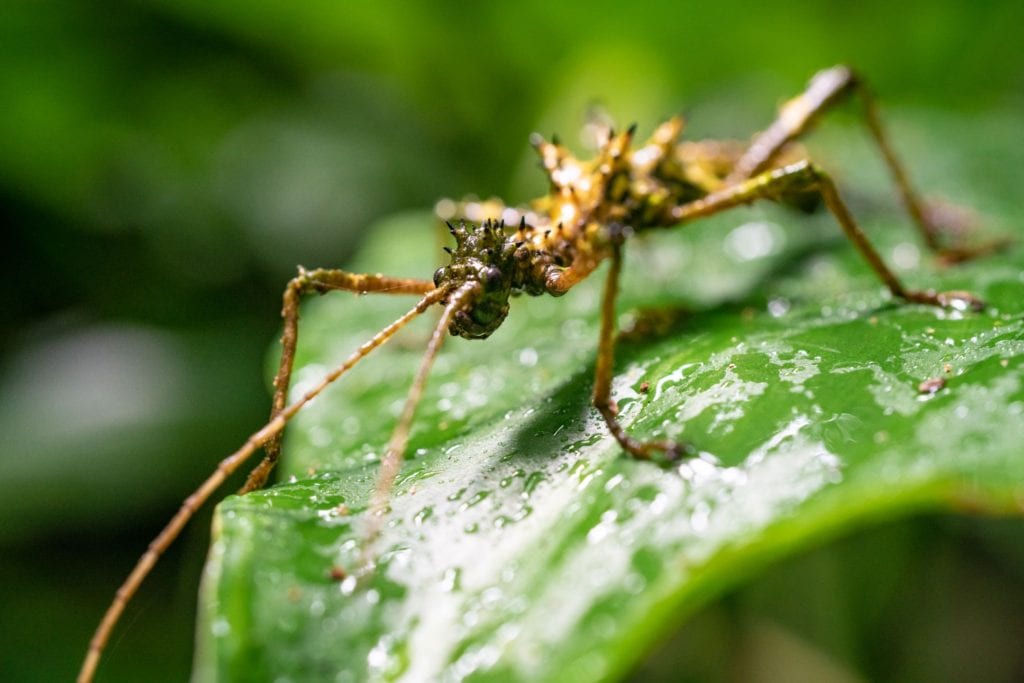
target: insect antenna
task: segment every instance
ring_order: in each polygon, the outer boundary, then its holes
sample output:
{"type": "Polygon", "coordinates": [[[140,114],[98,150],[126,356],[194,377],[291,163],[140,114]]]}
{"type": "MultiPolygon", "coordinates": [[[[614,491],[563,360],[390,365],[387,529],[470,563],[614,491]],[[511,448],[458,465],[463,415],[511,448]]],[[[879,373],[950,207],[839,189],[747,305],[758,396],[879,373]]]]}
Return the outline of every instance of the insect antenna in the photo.
{"type": "MultiPolygon", "coordinates": [[[[256,450],[280,433],[288,422],[308,403],[376,348],[382,345],[399,330],[446,295],[446,288],[438,288],[429,292],[409,311],[374,335],[300,398],[288,406],[259,430],[251,435],[240,448],[220,462],[213,473],[182,503],[181,507],[150,545],[119,589],[91,639],[88,651],[77,678],[78,683],[89,683],[93,678],[101,656],[113,629],[127,605],[160,557],[175,540],[189,520],[230,475],[237,471],[256,450]]],[[[445,309],[444,321],[448,320],[463,297],[456,295],[445,309]]],[[[427,354],[431,361],[439,344],[436,330],[427,354]]],[[[407,422],[400,440],[397,429],[392,441],[403,447],[408,433],[407,422]]],[[[418,377],[414,388],[417,400],[424,382],[418,377]]]]}
{"type": "Polygon", "coordinates": [[[410,388],[401,414],[390,439],[381,464],[375,489],[371,497],[368,511],[362,561],[360,571],[367,572],[373,566],[373,546],[378,537],[396,477],[401,468],[413,418],[434,361],[443,343],[452,318],[461,310],[467,307],[470,298],[480,286],[476,283],[470,282],[457,289],[452,295],[435,327],[414,380],[410,388]]]}

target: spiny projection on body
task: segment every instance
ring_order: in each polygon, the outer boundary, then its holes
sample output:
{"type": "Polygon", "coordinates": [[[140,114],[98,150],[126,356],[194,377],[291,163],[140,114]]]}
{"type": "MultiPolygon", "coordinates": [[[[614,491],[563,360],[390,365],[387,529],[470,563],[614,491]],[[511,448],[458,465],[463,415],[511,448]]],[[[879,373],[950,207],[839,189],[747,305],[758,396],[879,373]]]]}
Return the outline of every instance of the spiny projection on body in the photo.
{"type": "Polygon", "coordinates": [[[367,516],[363,570],[372,568],[372,547],[403,458],[413,417],[433,363],[447,333],[470,339],[485,339],[497,329],[508,314],[512,294],[561,296],[610,259],[601,306],[601,325],[596,360],[593,402],[615,439],[631,457],[673,460],[689,453],[689,446],[669,441],[636,439],[619,423],[611,389],[615,336],[615,306],[624,245],[632,234],[671,227],[765,198],[805,208],[823,203],[894,298],[916,303],[979,310],[983,302],[968,293],[906,290],[861,231],[829,176],[806,157],[797,141],[829,107],[858,94],[864,121],[888,168],[901,201],[925,243],[944,263],[955,263],[1002,247],[1002,240],[974,247],[942,245],[942,224],[914,191],[884,131],[868,88],[849,68],[839,66],[816,73],[805,92],[784,104],[776,121],[747,144],[731,141],[680,142],[684,120],[675,116],[659,126],[647,142],[634,146],[635,127],[618,134],[606,129],[596,158],[579,161],[564,146],[536,135],[531,139],[550,182],[549,192],[522,209],[509,207],[500,201],[445,203],[442,213],[456,242],[449,261],[429,280],[352,273],[335,269],[299,270],[283,296],[284,333],[270,421],[218,465],[213,474],[190,496],[141,558],[118,592],[94,634],[78,679],[80,683],[91,681],[111,631],[141,582],[198,508],[262,446],[266,455],[250,474],[241,494],[263,487],[278,458],[281,434],[287,422],[318,394],[414,318],[437,304],[443,307],[384,455],[367,516]],[[408,312],[373,336],[297,401],[286,403],[297,341],[299,301],[304,294],[333,291],[417,295],[421,297],[408,312]]]}

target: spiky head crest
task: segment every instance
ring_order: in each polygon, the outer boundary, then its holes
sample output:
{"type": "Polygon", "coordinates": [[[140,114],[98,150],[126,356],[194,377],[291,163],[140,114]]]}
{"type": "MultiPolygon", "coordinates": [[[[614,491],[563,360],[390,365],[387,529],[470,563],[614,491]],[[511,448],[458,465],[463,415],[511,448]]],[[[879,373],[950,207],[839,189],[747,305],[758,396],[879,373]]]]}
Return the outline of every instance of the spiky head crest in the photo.
{"type": "Polygon", "coordinates": [[[508,302],[517,277],[517,261],[515,257],[518,245],[512,237],[504,235],[504,223],[487,221],[478,226],[464,223],[455,226],[448,224],[449,230],[456,240],[455,250],[447,249],[451,256],[451,262],[434,273],[434,285],[454,291],[466,283],[476,283],[475,294],[471,294],[466,306],[455,313],[449,331],[453,334],[469,339],[484,339],[497,329],[508,314],[509,306],[508,302]]]}

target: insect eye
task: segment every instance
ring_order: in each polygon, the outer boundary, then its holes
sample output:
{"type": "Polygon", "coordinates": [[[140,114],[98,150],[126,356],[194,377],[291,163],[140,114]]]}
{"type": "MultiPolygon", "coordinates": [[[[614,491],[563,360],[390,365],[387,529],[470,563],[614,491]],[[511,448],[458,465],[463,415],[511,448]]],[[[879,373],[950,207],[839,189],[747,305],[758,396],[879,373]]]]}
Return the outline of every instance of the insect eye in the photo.
{"type": "Polygon", "coordinates": [[[445,276],[446,268],[442,267],[436,270],[433,276],[433,281],[436,286],[440,286],[445,276]]]}
{"type": "Polygon", "coordinates": [[[499,268],[492,266],[487,268],[485,272],[486,283],[491,288],[496,288],[500,286],[502,282],[502,274],[499,268]]]}

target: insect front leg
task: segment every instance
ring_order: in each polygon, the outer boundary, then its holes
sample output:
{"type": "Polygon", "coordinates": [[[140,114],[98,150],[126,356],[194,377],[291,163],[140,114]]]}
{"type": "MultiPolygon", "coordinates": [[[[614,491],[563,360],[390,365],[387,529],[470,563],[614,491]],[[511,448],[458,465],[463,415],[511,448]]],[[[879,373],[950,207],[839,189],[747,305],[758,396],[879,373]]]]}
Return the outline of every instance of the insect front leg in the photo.
{"type": "Polygon", "coordinates": [[[874,97],[864,81],[848,67],[837,66],[817,73],[811,80],[805,92],[785,103],[781,108],[778,118],[765,130],[757,135],[749,147],[738,160],[726,179],[726,184],[738,183],[770,168],[779,158],[787,144],[806,134],[813,126],[819,116],[854,94],[858,95],[863,107],[864,121],[886,164],[904,206],[929,249],[938,254],[940,261],[946,264],[956,263],[995,251],[1007,245],[1007,240],[996,240],[970,247],[962,245],[944,246],[939,239],[942,232],[964,233],[972,220],[963,218],[963,211],[953,221],[941,217],[956,214],[939,204],[932,205],[922,200],[912,187],[904,166],[897,156],[881,122],[874,97]]]}
{"type": "MultiPolygon", "coordinates": [[[[237,471],[257,450],[278,436],[290,420],[305,406],[375,349],[387,342],[395,333],[442,299],[447,290],[431,289],[405,314],[379,331],[293,403],[275,411],[270,421],[251,435],[239,449],[219,462],[214,471],[182,504],[178,511],[148,547],[119,589],[96,629],[77,679],[78,683],[90,683],[113,629],[127,605],[157,562],[195,513],[231,475],[237,471]]],[[[298,284],[288,286],[296,298],[303,288],[298,284]]],[[[285,306],[297,318],[297,303],[291,307],[285,306]]],[[[415,281],[394,281],[414,285],[415,281]]],[[[377,279],[382,276],[366,276],[377,279]]]]}
{"type": "Polygon", "coordinates": [[[889,269],[856,222],[829,176],[812,162],[806,160],[766,172],[738,184],[710,194],[701,199],[676,207],[671,213],[678,223],[706,216],[760,199],[775,199],[794,192],[817,192],[844,232],[878,276],[894,296],[908,301],[952,308],[980,310],[985,304],[971,293],[959,291],[938,293],[932,290],[922,291],[906,289],[896,275],[889,269]]]}
{"type": "Polygon", "coordinates": [[[603,417],[611,433],[626,452],[635,458],[643,460],[651,460],[659,451],[667,461],[674,461],[689,453],[690,447],[669,440],[639,441],[627,433],[617,418],[617,408],[611,396],[611,382],[613,374],[616,324],[615,319],[615,302],[618,290],[618,281],[621,269],[621,245],[616,245],[612,253],[611,265],[606,279],[602,303],[600,336],[596,363],[593,396],[593,403],[603,417]]]}
{"type": "MultiPolygon", "coordinates": [[[[318,269],[309,271],[299,268],[299,274],[288,283],[283,295],[282,315],[284,324],[281,361],[274,381],[274,394],[270,419],[274,419],[285,408],[298,338],[298,326],[299,310],[302,296],[310,292],[324,293],[338,290],[359,293],[377,293],[422,295],[434,289],[433,282],[418,279],[389,277],[378,274],[358,274],[336,269],[318,269]]],[[[264,445],[265,457],[250,473],[240,493],[244,493],[261,488],[266,482],[280,455],[281,435],[278,434],[264,445]]]]}

